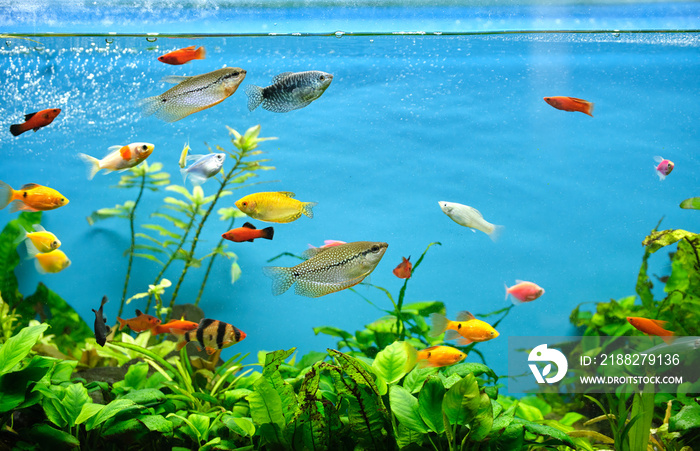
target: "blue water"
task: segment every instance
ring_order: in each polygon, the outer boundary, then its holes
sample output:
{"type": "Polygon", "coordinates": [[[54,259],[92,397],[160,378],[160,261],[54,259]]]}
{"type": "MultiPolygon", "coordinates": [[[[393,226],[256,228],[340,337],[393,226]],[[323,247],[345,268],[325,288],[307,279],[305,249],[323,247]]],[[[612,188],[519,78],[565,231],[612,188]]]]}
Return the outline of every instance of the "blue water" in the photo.
{"type": "MultiPolygon", "coordinates": [[[[298,296],[292,290],[275,298],[261,270],[268,259],[286,251],[298,253],[327,239],[387,241],[389,249],[369,280],[397,295],[402,282],[391,273],[404,255],[416,259],[430,242],[437,241],[409,283],[406,302],[441,300],[447,305],[448,318],[463,310],[483,314],[510,305],[504,299],[504,284],[527,279],[546,288],[544,297],[516,308],[499,327],[500,338],[477,345],[498,374],[506,374],[507,336],[573,334],[568,315],[576,305],[632,295],[643,252],[641,241],[663,216],[661,227],[697,231],[700,216],[677,206],[684,199],[698,195],[700,105],[698,95],[700,34],[694,33],[537,33],[464,36],[227,37],[147,41],[145,37],[39,37],[41,45],[12,39],[0,48],[1,179],[15,187],[31,181],[56,188],[71,200],[67,206],[44,214],[43,224],[60,238],[73,265],[60,274],[38,275],[29,260],[17,269],[22,294],[29,295],[41,280],[68,301],[90,325],[102,294],[111,299],[104,312],[113,322],[123,286],[129,237],[127,221],[114,218],[89,226],[85,218],[95,210],[132,200],[137,192],[109,188],[120,180],[116,173],[87,180],[78,152],[101,156],[110,145],[144,141],[157,145],[148,162],[162,162],[173,183],[181,183],[176,160],[188,139],[195,153],[206,153],[203,142],[230,148],[225,125],[241,131],[261,123],[262,135],[280,138],[260,145],[277,170],[264,173],[259,180],[269,182],[222,199],[219,206],[230,206],[242,195],[263,190],[293,191],[301,201],[318,201],[314,217],[275,226],[275,240],[228,245],[236,253],[244,275],[231,286],[229,261],[217,260],[201,304],[207,316],[230,322],[248,333],[244,342],[224,351],[224,358],[234,353],[297,347],[301,353],[335,346],[333,338],[313,335],[312,327],[328,325],[354,331],[378,318],[382,313],[348,290],[315,299],[298,296]],[[166,91],[163,76],[201,74],[227,65],[243,67],[248,74],[239,91],[219,105],[171,124],[140,115],[137,100],[166,91]],[[265,85],[280,72],[312,69],[329,71],[335,78],[323,96],[306,108],[284,114],[246,108],[245,84],[265,85]],[[452,222],[437,205],[442,200],[472,205],[489,221],[507,227],[498,243],[452,222]],[[58,106],[64,110],[51,126],[14,138],[7,129],[27,112],[58,106]],[[575,96],[595,102],[594,117],[555,110],[541,99],[553,95],[575,96]],[[208,59],[170,67],[155,60],[159,54],[190,45],[205,45],[208,59]],[[674,172],[662,183],[653,170],[655,154],[676,162],[674,172]]],[[[145,290],[160,269],[153,262],[136,259],[128,296],[145,290]]],[[[204,230],[200,256],[217,242],[228,224],[213,217],[204,230]]],[[[147,193],[137,213],[137,224],[149,223],[164,194],[147,193]]],[[[195,299],[204,270],[191,270],[177,303],[195,299]]],[[[360,286],[358,291],[384,309],[392,306],[380,291],[360,286]]],[[[667,254],[652,256],[650,273],[668,274],[667,254]]],[[[204,194],[213,194],[219,185],[212,181],[204,185],[204,194]]],[[[176,265],[165,276],[175,281],[182,266],[176,265]]],[[[290,267],[298,262],[288,257],[275,263],[290,267]]],[[[17,216],[3,209],[0,224],[17,216]]],[[[145,304],[135,300],[126,312],[145,304]]]]}

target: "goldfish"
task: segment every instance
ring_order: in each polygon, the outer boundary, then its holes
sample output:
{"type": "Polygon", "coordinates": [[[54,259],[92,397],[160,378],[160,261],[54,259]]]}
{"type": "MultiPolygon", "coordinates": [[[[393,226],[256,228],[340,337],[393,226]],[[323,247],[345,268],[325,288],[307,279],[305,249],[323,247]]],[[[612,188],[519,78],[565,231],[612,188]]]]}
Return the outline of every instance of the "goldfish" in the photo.
{"type": "Polygon", "coordinates": [[[554,108],[565,111],[572,112],[581,112],[593,117],[592,112],[593,112],[594,104],[588,101],[572,97],[560,96],[555,96],[551,97],[544,97],[543,100],[554,108]]]}
{"type": "Polygon", "coordinates": [[[47,253],[57,249],[62,245],[60,241],[53,233],[46,231],[40,224],[35,224],[33,227],[35,231],[27,233],[23,228],[20,228],[20,236],[15,240],[15,244],[18,244],[26,240],[29,240],[39,253],[47,253]]]}
{"type": "Polygon", "coordinates": [[[667,344],[672,344],[675,338],[674,332],[666,330],[663,328],[667,322],[660,320],[655,320],[639,317],[626,317],[627,321],[634,327],[645,334],[658,336],[667,344]]]}
{"type": "Polygon", "coordinates": [[[417,368],[430,367],[442,367],[455,364],[461,361],[467,357],[465,353],[455,348],[447,346],[433,346],[424,349],[417,352],[417,368]]]}
{"type": "Polygon", "coordinates": [[[152,329],[161,324],[161,320],[151,315],[144,314],[144,313],[137,309],[135,311],[137,316],[133,318],[129,319],[124,319],[117,317],[119,323],[118,330],[120,330],[127,325],[135,332],[139,333],[148,330],[152,329]]]}
{"type": "Polygon", "coordinates": [[[138,142],[122,146],[117,145],[109,147],[109,154],[100,160],[94,157],[81,153],[77,155],[88,165],[88,180],[92,180],[95,175],[101,170],[105,170],[106,174],[113,171],[122,171],[136,166],[146,159],[151,154],[154,149],[154,144],[138,142]]]}
{"type": "Polygon", "coordinates": [[[660,180],[664,180],[666,176],[670,174],[674,168],[674,163],[660,156],[654,156],[654,161],[659,164],[654,168],[660,180]]]}
{"type": "Polygon", "coordinates": [[[265,275],[273,279],[272,291],[275,296],[283,293],[296,283],[295,294],[311,297],[318,297],[351,287],[359,283],[373,271],[383,256],[389,244],[382,242],[359,241],[325,248],[314,248],[306,250],[303,255],[309,259],[293,267],[264,267],[263,271],[265,275]]]}
{"type": "Polygon", "coordinates": [[[393,270],[393,274],[397,277],[401,279],[407,279],[411,277],[412,265],[410,261],[410,256],[407,258],[402,257],[402,262],[393,270]]]}
{"type": "Polygon", "coordinates": [[[246,338],[246,333],[232,325],[222,321],[205,318],[201,320],[196,329],[185,332],[183,339],[178,344],[176,348],[179,350],[189,342],[196,340],[206,351],[210,355],[217,351],[230,346],[239,342],[246,338]]]}
{"type": "Polygon", "coordinates": [[[31,129],[35,132],[41,128],[50,124],[58,115],[62,110],[57,108],[55,109],[47,109],[25,115],[25,122],[21,124],[14,124],[10,126],[11,135],[17,136],[31,129]]]}
{"type": "Polygon", "coordinates": [[[322,95],[332,82],[333,75],[320,71],[308,71],[304,72],[284,72],[272,78],[272,85],[265,87],[250,85],[246,87],[245,92],[248,97],[248,108],[251,112],[260,105],[266,110],[279,113],[286,112],[305,107],[322,95]]]}
{"type": "Polygon", "coordinates": [[[438,313],[432,313],[430,316],[432,324],[430,336],[435,337],[445,332],[444,340],[451,340],[461,337],[458,342],[461,345],[466,345],[475,342],[481,342],[490,340],[499,336],[499,333],[491,326],[487,323],[477,319],[468,311],[463,311],[458,313],[456,321],[448,320],[445,316],[438,313]]]}
{"type": "Polygon", "coordinates": [[[153,115],[167,122],[174,122],[180,120],[189,115],[216,105],[232,95],[246,76],[246,71],[240,68],[233,67],[220,69],[207,73],[194,76],[172,76],[166,77],[162,80],[169,83],[177,83],[177,85],[160,95],[143,99],[140,104],[146,116],[153,115]]]}
{"type": "Polygon", "coordinates": [[[38,272],[42,274],[51,273],[58,273],[70,266],[71,261],[63,251],[57,249],[46,253],[40,253],[34,245],[30,241],[26,241],[27,251],[29,256],[35,259],[35,267],[38,272]]]}
{"type": "Polygon", "coordinates": [[[479,230],[486,233],[495,243],[504,229],[504,226],[491,224],[485,220],[480,212],[472,207],[457,203],[438,201],[443,212],[454,221],[461,225],[472,229],[472,232],[479,230]]]}
{"type": "Polygon", "coordinates": [[[184,320],[171,320],[164,324],[160,324],[152,329],[152,334],[153,336],[164,333],[169,333],[177,335],[183,335],[187,332],[195,329],[198,327],[198,323],[184,320]]]}
{"type": "Polygon", "coordinates": [[[192,60],[200,60],[205,59],[206,53],[204,47],[195,48],[195,46],[191,46],[170,52],[156,58],[161,62],[172,65],[181,65],[189,62],[192,60]]]}
{"type": "Polygon", "coordinates": [[[506,294],[506,301],[509,295],[513,296],[512,302],[517,305],[522,303],[534,301],[545,293],[545,290],[534,283],[518,280],[516,280],[516,285],[509,287],[505,284],[506,294]]]}
{"type": "Polygon", "coordinates": [[[107,335],[111,332],[111,328],[106,323],[106,319],[103,315],[103,308],[104,304],[108,302],[107,296],[103,296],[101,304],[98,310],[92,309],[95,314],[94,332],[96,341],[100,346],[104,347],[106,341],[107,335]]]}
{"type": "Polygon", "coordinates": [[[268,227],[259,230],[255,228],[256,227],[247,221],[242,227],[230,230],[222,235],[222,238],[235,242],[252,242],[257,238],[262,238],[270,240],[273,240],[274,231],[273,227],[268,227]]]}
{"type": "Polygon", "coordinates": [[[255,219],[268,222],[285,223],[291,222],[299,218],[303,214],[313,219],[313,214],[312,207],[318,204],[315,202],[302,202],[294,199],[295,194],[291,192],[261,192],[248,195],[235,202],[236,207],[244,213],[255,219]]]}
{"type": "Polygon", "coordinates": [[[70,203],[68,199],[56,190],[34,183],[25,184],[19,190],[15,190],[5,183],[0,180],[0,209],[4,209],[11,202],[10,212],[21,211],[45,211],[55,209],[70,203]]]}
{"type": "Polygon", "coordinates": [[[211,153],[213,154],[201,155],[190,155],[186,157],[186,161],[196,160],[193,164],[186,168],[181,169],[180,171],[183,178],[183,186],[186,182],[187,178],[189,178],[192,184],[196,186],[203,184],[210,178],[220,172],[226,157],[226,154],[222,153],[211,153]]]}

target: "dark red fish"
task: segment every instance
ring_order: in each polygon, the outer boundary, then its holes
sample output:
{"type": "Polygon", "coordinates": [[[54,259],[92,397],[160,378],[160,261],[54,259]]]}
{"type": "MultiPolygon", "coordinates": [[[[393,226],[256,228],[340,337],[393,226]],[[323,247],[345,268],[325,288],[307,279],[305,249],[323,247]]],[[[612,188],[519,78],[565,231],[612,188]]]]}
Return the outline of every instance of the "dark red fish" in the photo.
{"type": "Polygon", "coordinates": [[[263,229],[256,229],[250,222],[246,222],[242,227],[230,230],[222,235],[223,238],[234,242],[252,242],[257,238],[262,238],[270,240],[273,240],[274,231],[273,227],[267,227],[263,229]]]}
{"type": "Polygon", "coordinates": [[[403,279],[407,279],[411,277],[412,268],[412,264],[410,261],[410,256],[407,258],[402,257],[402,262],[393,270],[393,274],[399,278],[403,279]]]}

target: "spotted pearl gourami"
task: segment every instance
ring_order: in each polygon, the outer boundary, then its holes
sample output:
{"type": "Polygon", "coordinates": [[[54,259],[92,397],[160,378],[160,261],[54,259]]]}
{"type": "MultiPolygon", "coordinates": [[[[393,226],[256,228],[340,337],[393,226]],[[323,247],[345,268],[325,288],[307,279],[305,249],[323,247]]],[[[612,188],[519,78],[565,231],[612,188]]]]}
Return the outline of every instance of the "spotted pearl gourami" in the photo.
{"type": "Polygon", "coordinates": [[[289,72],[281,73],[272,79],[272,85],[263,88],[258,86],[252,85],[247,86],[245,92],[249,97],[248,108],[251,112],[260,105],[266,110],[279,113],[287,112],[305,107],[322,95],[332,82],[333,75],[320,71],[307,71],[298,73],[289,72]]]}
{"type": "Polygon", "coordinates": [[[285,292],[295,283],[295,293],[301,295],[309,297],[318,297],[351,287],[359,283],[373,271],[383,256],[388,246],[385,242],[358,241],[325,248],[315,248],[307,250],[303,255],[309,257],[306,261],[293,267],[264,267],[263,271],[265,275],[273,279],[272,292],[275,296],[285,292]]]}

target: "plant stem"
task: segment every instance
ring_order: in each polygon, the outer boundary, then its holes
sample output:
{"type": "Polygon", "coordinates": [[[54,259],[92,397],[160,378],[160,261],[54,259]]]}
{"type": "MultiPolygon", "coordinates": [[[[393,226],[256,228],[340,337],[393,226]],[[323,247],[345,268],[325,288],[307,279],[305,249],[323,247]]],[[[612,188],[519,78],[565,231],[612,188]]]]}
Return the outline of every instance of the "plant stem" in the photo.
{"type": "Polygon", "coordinates": [[[121,316],[126,298],[128,285],[130,278],[130,273],[132,268],[134,249],[135,251],[135,234],[134,223],[135,211],[139,203],[143,193],[145,185],[146,173],[144,170],[141,178],[141,182],[138,195],[130,212],[129,216],[131,240],[131,244],[129,250],[129,257],[128,264],[120,307],[117,316],[121,316]]]}
{"type": "MultiPolygon", "coordinates": [[[[198,306],[206,284],[216,256],[214,253],[211,257],[203,280],[199,291],[195,301],[195,306],[198,306]]],[[[236,218],[232,218],[230,223],[228,227],[229,231],[233,226],[236,218]]],[[[218,243],[217,248],[221,248],[224,240],[223,236],[218,243]]]]}

